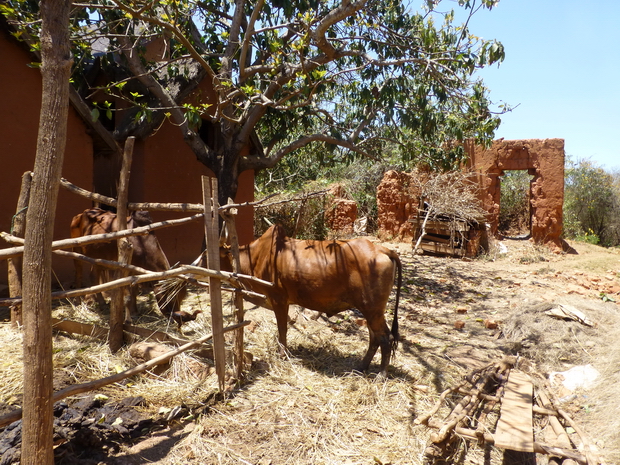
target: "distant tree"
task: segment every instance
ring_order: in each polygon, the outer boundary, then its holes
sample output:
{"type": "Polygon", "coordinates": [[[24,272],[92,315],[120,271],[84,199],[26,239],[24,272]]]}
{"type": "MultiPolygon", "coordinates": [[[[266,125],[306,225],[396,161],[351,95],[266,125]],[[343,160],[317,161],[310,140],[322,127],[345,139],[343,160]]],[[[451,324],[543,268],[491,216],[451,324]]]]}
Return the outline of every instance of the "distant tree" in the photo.
{"type": "Polygon", "coordinates": [[[610,245],[615,246],[620,246],[620,169],[610,173],[612,178],[613,204],[612,214],[611,214],[609,230],[609,237],[610,245]]]}
{"type": "MultiPolygon", "coordinates": [[[[119,0],[100,0],[73,3],[71,30],[75,63],[72,81],[83,98],[94,92],[87,73],[98,65],[113,82],[105,88],[110,100],[97,102],[92,115],[103,119],[112,117],[111,99],[121,99],[129,106],[112,134],[121,143],[129,136],[148,137],[167,119],[177,126],[198,159],[219,177],[221,199],[235,195],[238,176],[243,170],[271,168],[288,155],[313,143],[312,163],[325,163],[336,147],[367,157],[380,157],[387,143],[396,145],[405,157],[425,160],[430,165],[446,168],[459,162],[464,155],[457,142],[469,137],[485,143],[492,139],[500,119],[489,111],[488,93],[482,82],[472,78],[476,69],[504,60],[504,48],[499,42],[482,40],[469,31],[469,18],[481,8],[491,9],[498,0],[458,0],[458,4],[470,13],[464,24],[454,24],[454,11],[449,8],[440,13],[441,0],[427,0],[419,11],[412,11],[410,1],[340,0],[213,0],[208,2],[185,0],[156,0],[149,2],[127,2],[119,0]],[[149,61],[145,45],[156,38],[166,38],[166,57],[149,61]],[[198,100],[188,98],[203,79],[211,83],[215,92],[198,100]],[[106,52],[97,58],[93,55],[95,48],[106,52]],[[248,146],[254,149],[245,156],[243,149],[248,146]]],[[[30,37],[36,47],[38,32],[38,2],[31,0],[4,0],[0,9],[19,29],[19,37],[30,37]]],[[[105,132],[105,125],[94,125],[94,131],[105,132]]]]}
{"type": "Polygon", "coordinates": [[[613,231],[620,211],[620,197],[618,197],[617,181],[614,185],[614,177],[596,164],[588,160],[574,161],[568,158],[565,173],[565,197],[564,201],[565,233],[568,237],[579,238],[587,238],[591,242],[599,242],[605,246],[617,245],[617,231],[613,231]]]}

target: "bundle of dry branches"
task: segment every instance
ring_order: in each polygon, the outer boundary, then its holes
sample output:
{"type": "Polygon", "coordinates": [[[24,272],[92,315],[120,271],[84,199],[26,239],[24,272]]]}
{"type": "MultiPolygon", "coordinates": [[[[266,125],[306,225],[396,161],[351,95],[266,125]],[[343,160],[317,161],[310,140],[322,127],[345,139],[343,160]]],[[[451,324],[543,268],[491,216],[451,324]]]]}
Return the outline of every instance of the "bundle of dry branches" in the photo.
{"type": "Polygon", "coordinates": [[[420,197],[420,207],[417,215],[424,218],[419,232],[419,236],[414,246],[414,255],[426,233],[426,225],[429,220],[440,220],[448,225],[452,237],[460,230],[459,223],[466,223],[470,225],[481,223],[486,215],[486,211],[482,208],[478,193],[479,189],[474,173],[454,171],[442,173],[423,173],[411,177],[412,184],[410,190],[414,197],[420,197]]]}
{"type": "Polygon", "coordinates": [[[455,221],[479,222],[483,221],[487,213],[482,207],[478,196],[479,186],[475,178],[475,173],[457,171],[441,173],[433,173],[423,176],[413,176],[411,190],[419,194],[424,201],[430,218],[447,217],[455,221]]]}
{"type": "Polygon", "coordinates": [[[254,231],[258,235],[264,233],[272,223],[278,223],[283,225],[291,237],[309,237],[320,238],[324,228],[325,199],[328,191],[323,189],[310,192],[294,193],[282,193],[270,196],[271,202],[255,205],[258,213],[255,217],[254,231]]]}

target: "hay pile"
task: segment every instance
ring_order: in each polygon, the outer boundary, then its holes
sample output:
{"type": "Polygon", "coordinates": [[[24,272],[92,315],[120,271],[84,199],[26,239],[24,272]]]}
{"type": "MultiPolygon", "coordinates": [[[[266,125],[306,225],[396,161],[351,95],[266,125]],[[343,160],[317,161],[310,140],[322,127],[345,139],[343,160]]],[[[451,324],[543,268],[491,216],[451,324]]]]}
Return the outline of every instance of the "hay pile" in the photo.
{"type": "MultiPolygon", "coordinates": [[[[209,361],[197,358],[190,351],[179,355],[173,359],[169,370],[160,376],[151,373],[104,387],[100,391],[115,400],[138,395],[144,397],[151,413],[156,413],[161,406],[196,405],[212,394],[217,385],[217,380],[212,379],[209,361]]],[[[135,366],[139,363],[131,357],[126,347],[112,354],[106,342],[90,337],[59,333],[54,335],[53,348],[54,378],[54,389],[59,390],[67,386],[104,378],[135,366]]],[[[0,385],[0,402],[20,406],[23,389],[22,370],[22,333],[6,324],[0,326],[0,343],[4,350],[3,381],[0,385]]],[[[65,318],[85,323],[106,326],[109,315],[85,304],[71,305],[66,303],[54,309],[53,316],[57,318],[65,318]]],[[[174,332],[171,326],[177,326],[174,322],[165,321],[152,307],[153,295],[142,299],[139,304],[143,311],[137,322],[140,326],[156,330],[174,332]]],[[[186,336],[196,339],[210,332],[210,327],[191,323],[186,324],[186,336]]],[[[187,308],[192,308],[205,303],[188,298],[187,308]]]]}
{"type": "Polygon", "coordinates": [[[620,344],[620,331],[619,316],[617,312],[613,317],[613,324],[605,325],[606,339],[607,343],[598,345],[591,350],[592,359],[597,361],[597,368],[601,373],[602,380],[593,391],[588,391],[587,395],[591,401],[587,408],[596,409],[596,415],[590,416],[584,416],[583,420],[587,429],[592,436],[599,439],[599,445],[605,449],[609,463],[620,463],[620,421],[620,344]]]}
{"type": "Polygon", "coordinates": [[[325,219],[326,204],[328,200],[326,186],[317,184],[308,185],[310,191],[299,193],[281,193],[267,197],[264,201],[255,206],[256,212],[254,223],[254,232],[257,237],[261,235],[273,224],[278,223],[282,225],[290,236],[302,239],[323,239],[327,237],[328,229],[325,219]]]}
{"type": "Polygon", "coordinates": [[[555,301],[542,303],[519,307],[503,321],[502,332],[505,339],[500,341],[502,347],[509,353],[519,354],[525,357],[536,365],[538,371],[544,373],[555,371],[564,366],[569,367],[593,362],[593,348],[605,343],[606,334],[601,332],[599,326],[609,324],[609,306],[603,303],[584,299],[564,297],[555,301]],[[573,306],[588,315],[590,319],[599,323],[594,327],[590,327],[576,321],[566,320],[550,317],[546,312],[562,304],[573,306]]]}
{"type": "Polygon", "coordinates": [[[22,333],[12,329],[9,324],[0,325],[0,345],[3,349],[3,358],[0,364],[2,376],[2,383],[0,383],[0,401],[9,405],[13,405],[21,401],[21,394],[23,391],[23,364],[22,333]]]}

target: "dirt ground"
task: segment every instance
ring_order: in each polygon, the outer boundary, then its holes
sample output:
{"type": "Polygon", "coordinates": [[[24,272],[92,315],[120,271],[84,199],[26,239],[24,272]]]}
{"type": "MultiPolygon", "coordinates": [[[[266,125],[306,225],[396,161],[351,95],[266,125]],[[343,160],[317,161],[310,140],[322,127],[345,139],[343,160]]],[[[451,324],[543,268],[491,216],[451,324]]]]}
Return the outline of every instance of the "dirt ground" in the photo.
{"type": "MultiPolygon", "coordinates": [[[[411,244],[385,244],[399,251],[405,269],[399,314],[401,342],[385,379],[377,377],[378,355],[368,375],[353,371],[366,349],[368,337],[363,319],[350,310],[328,320],[304,309],[292,308],[289,334],[290,356],[283,359],[278,355],[274,314],[248,304],[246,318],[253,321],[246,332],[246,349],[254,358],[246,379],[224,396],[215,395],[213,374],[186,381],[181,401],[167,386],[157,384],[158,394],[141,400],[140,418],[133,421],[141,429],[139,434],[121,431],[106,445],[76,446],[56,463],[90,460],[94,463],[125,464],[411,464],[434,463],[486,464],[512,463],[502,449],[455,437],[446,456],[429,462],[423,455],[435,430],[415,422],[438,402],[440,393],[463,382],[464,377],[509,355],[518,357],[518,368],[541,384],[553,372],[563,372],[573,367],[591,365],[599,372],[594,386],[572,390],[556,385],[549,388],[563,409],[576,423],[566,431],[576,445],[581,431],[589,440],[589,448],[607,464],[620,463],[620,350],[616,341],[620,338],[620,253],[588,244],[571,243],[577,254],[555,254],[526,240],[505,240],[489,255],[472,260],[411,255],[411,244]],[[581,311],[592,324],[555,318],[545,312],[561,305],[581,311]]],[[[137,387],[126,386],[120,391],[105,391],[110,403],[136,397],[137,387]]],[[[206,309],[207,293],[196,290],[186,304],[189,310],[206,309]]],[[[435,416],[440,423],[460,398],[452,394],[435,416]]],[[[189,339],[209,322],[202,316],[182,331],[189,339]]],[[[534,426],[538,440],[546,421],[536,420],[534,426]]],[[[546,455],[536,454],[536,460],[519,463],[547,463],[546,455]]],[[[487,427],[491,432],[498,415],[490,413],[487,427]]],[[[391,301],[387,317],[390,325],[394,311],[391,301]]],[[[93,398],[79,400],[94,409],[93,398]]],[[[111,425],[119,424],[113,413],[108,415],[111,425]]],[[[8,402],[4,391],[0,404],[8,402]]]]}

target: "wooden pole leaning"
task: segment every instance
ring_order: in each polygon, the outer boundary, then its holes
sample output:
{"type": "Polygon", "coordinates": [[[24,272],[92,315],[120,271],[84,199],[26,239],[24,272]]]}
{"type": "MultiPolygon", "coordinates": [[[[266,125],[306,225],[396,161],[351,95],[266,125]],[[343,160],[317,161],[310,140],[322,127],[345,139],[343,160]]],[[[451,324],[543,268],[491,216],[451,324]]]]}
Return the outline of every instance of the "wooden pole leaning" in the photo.
{"type": "MultiPolygon", "coordinates": [[[[232,207],[222,210],[221,215],[225,221],[232,253],[232,258],[231,262],[233,273],[240,273],[239,248],[239,243],[236,228],[236,219],[237,209],[232,207]]],[[[234,351],[233,349],[235,368],[235,375],[238,380],[243,376],[244,352],[244,327],[240,326],[238,330],[234,333],[234,351]]],[[[237,323],[244,321],[244,304],[243,295],[240,289],[236,289],[233,293],[233,299],[235,307],[235,319],[237,323]]],[[[229,198],[228,201],[229,205],[233,204],[233,200],[229,198]]]]}
{"type": "MultiPolygon", "coordinates": [[[[219,245],[218,185],[217,179],[202,175],[202,180],[205,227],[207,268],[220,272],[219,245]]],[[[209,285],[212,325],[214,357],[215,366],[220,390],[223,392],[225,387],[225,343],[223,333],[223,322],[221,288],[221,279],[214,277],[209,277],[209,285]]]]}
{"type": "MultiPolygon", "coordinates": [[[[129,181],[135,137],[131,136],[126,140],[124,149],[117,194],[117,228],[119,232],[127,229],[127,210],[129,181]]],[[[110,327],[109,344],[111,352],[116,352],[122,347],[124,340],[123,324],[125,320],[125,304],[124,300],[125,288],[119,288],[113,292],[110,304],[110,327]]],[[[127,237],[118,238],[117,244],[118,250],[118,262],[122,264],[130,264],[133,252],[132,246],[127,237]]],[[[121,279],[127,275],[127,271],[123,268],[114,271],[115,279],[121,279]]]]}
{"type": "MultiPolygon", "coordinates": [[[[26,212],[29,202],[32,179],[32,172],[28,171],[23,174],[21,188],[15,215],[12,222],[11,234],[21,238],[25,237],[26,221],[26,212]]],[[[8,260],[8,280],[10,297],[22,296],[22,255],[8,260]]],[[[10,306],[11,312],[11,325],[15,327],[22,324],[22,308],[21,303],[10,306]]]]}

